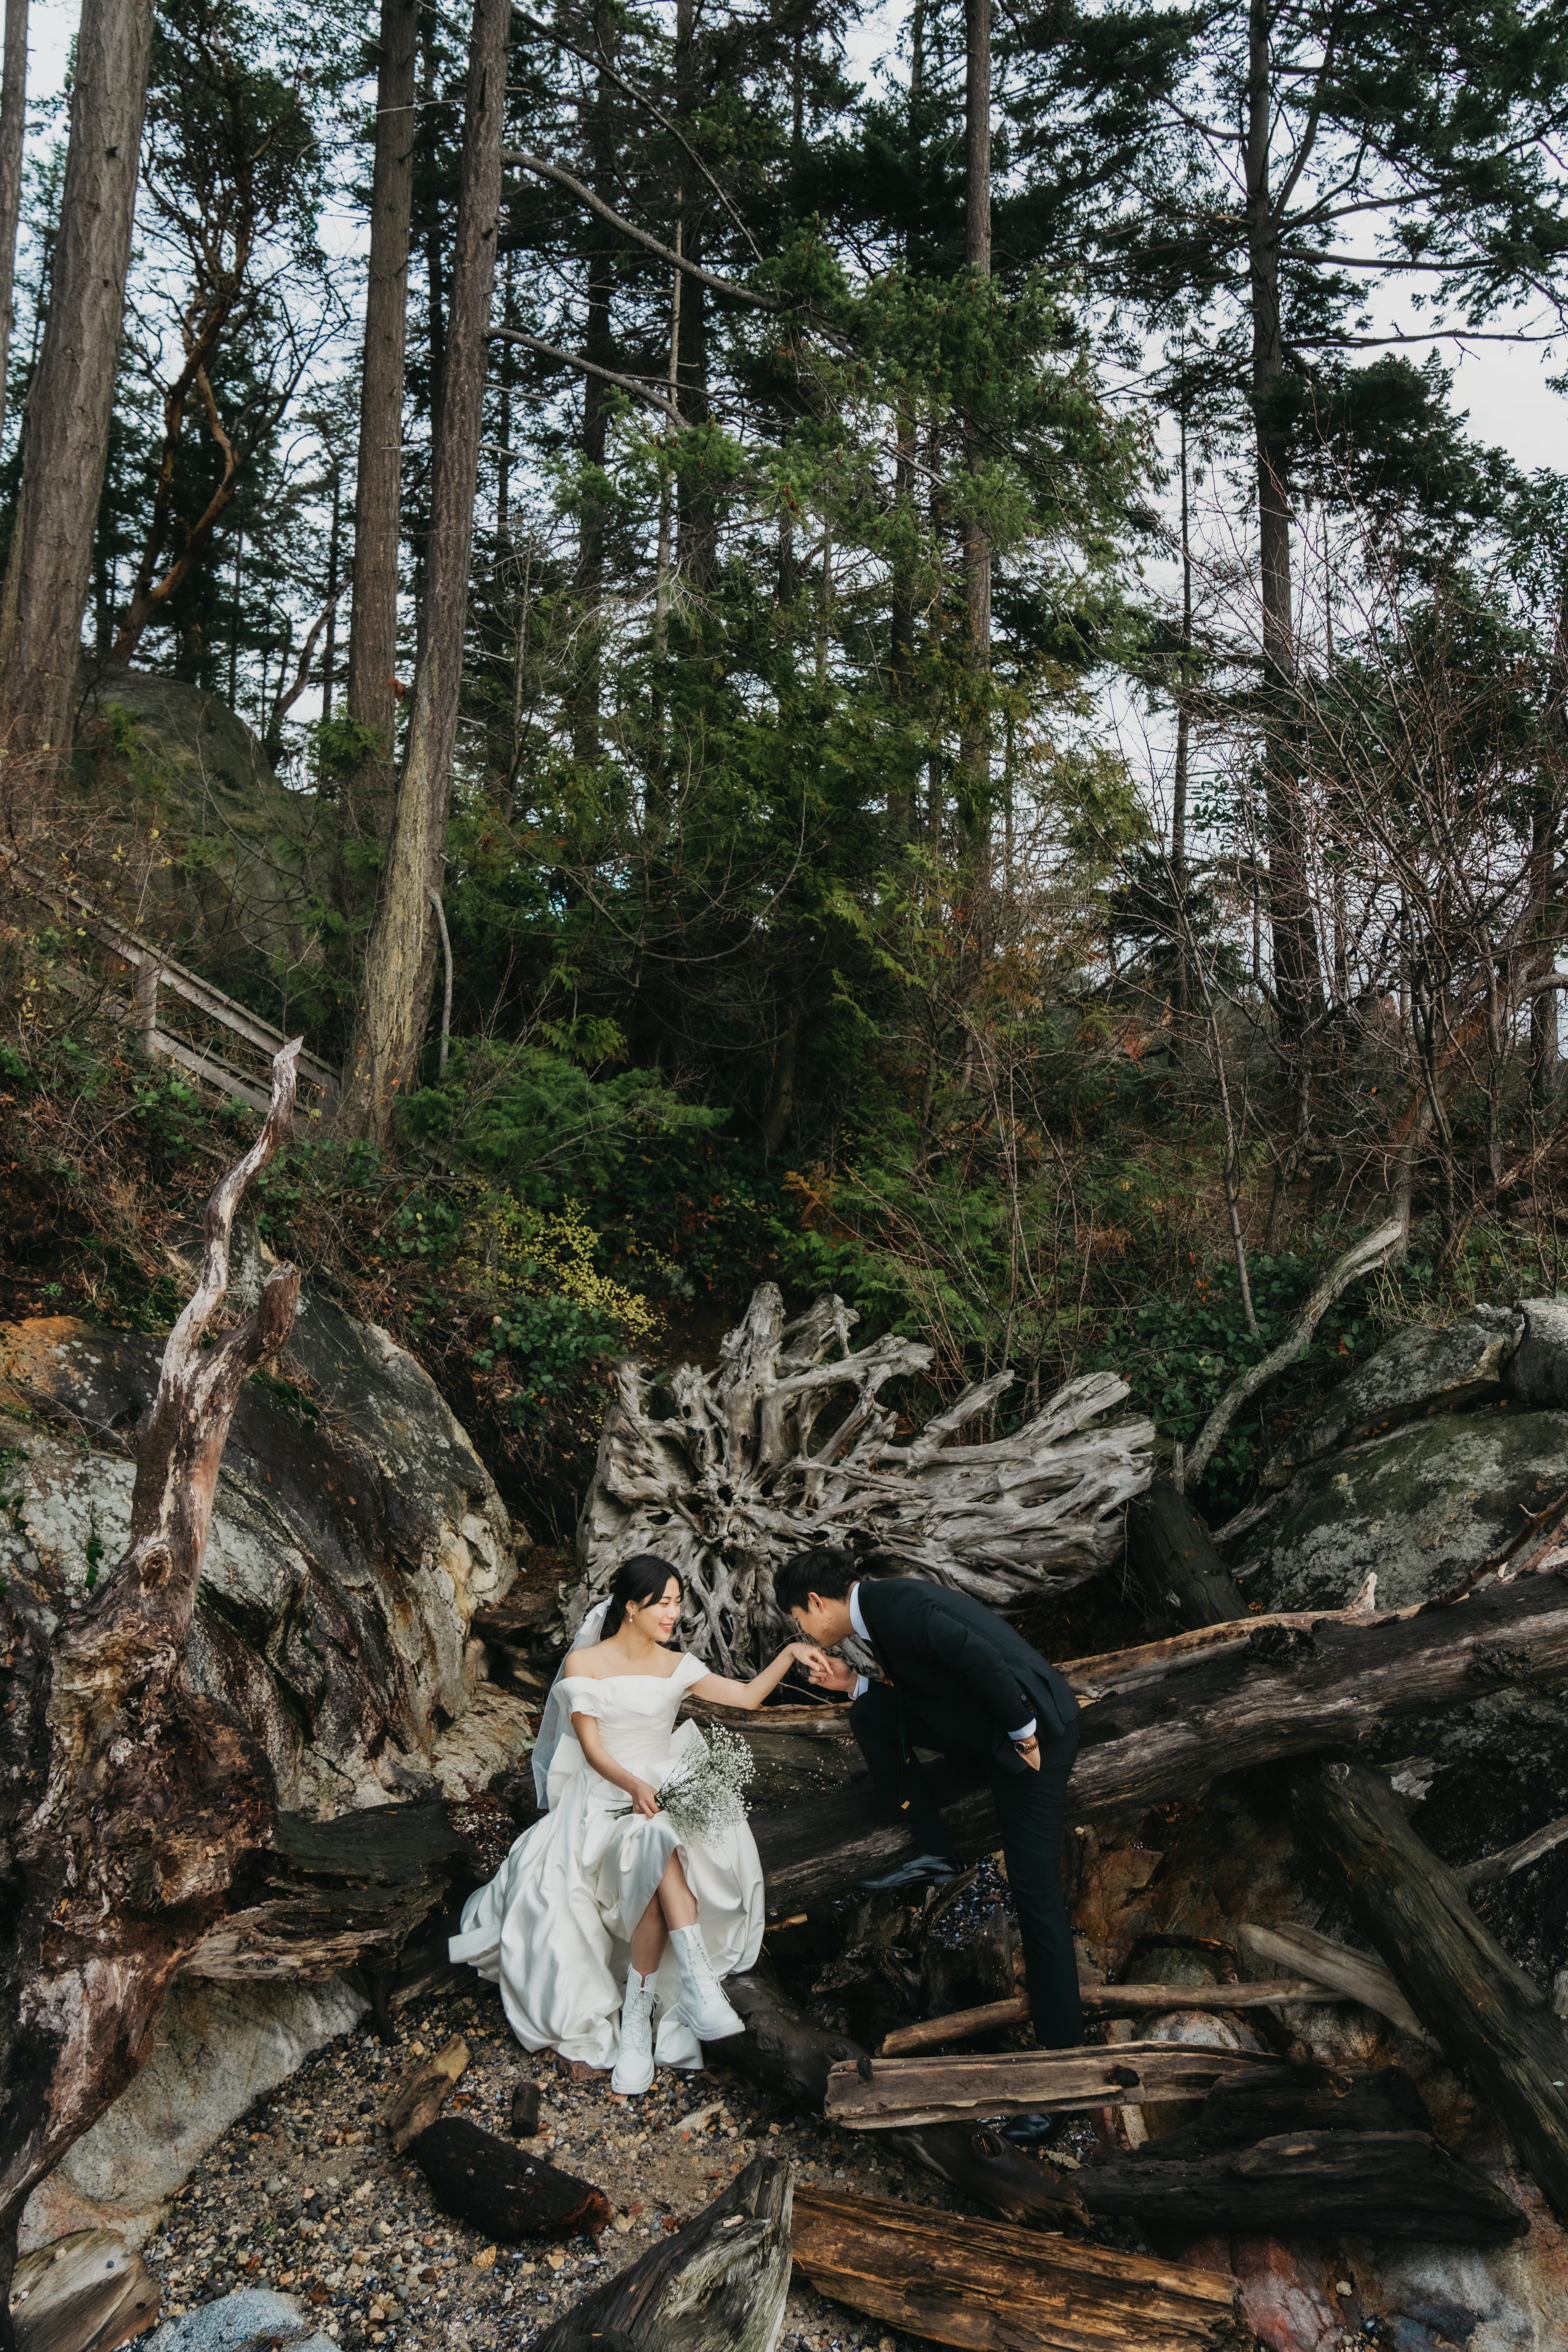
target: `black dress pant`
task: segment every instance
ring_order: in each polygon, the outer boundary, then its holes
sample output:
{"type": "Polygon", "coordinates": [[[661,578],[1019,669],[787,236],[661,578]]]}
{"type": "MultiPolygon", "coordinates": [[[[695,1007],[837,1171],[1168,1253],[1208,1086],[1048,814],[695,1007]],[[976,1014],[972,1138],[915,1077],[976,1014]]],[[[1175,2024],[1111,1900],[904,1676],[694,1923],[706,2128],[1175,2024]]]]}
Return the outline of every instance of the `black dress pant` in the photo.
{"type": "Polygon", "coordinates": [[[1079,1743],[1076,1721],[1052,1741],[1041,1738],[1039,1769],[1010,1772],[995,1765],[988,1751],[963,1741],[915,1714],[889,1685],[875,1685],[852,1704],[849,1721],[877,1790],[889,1810],[911,1833],[921,1853],[952,1855],[950,1840],[913,1750],[915,1746],[973,1762],[982,1769],[998,1811],[1006,1871],[1020,1929],[1030,2010],[1037,2042],[1042,2048],[1071,2048],[1083,2041],[1076,1955],[1061,1888],[1059,1857],[1066,1790],[1079,1743]]]}

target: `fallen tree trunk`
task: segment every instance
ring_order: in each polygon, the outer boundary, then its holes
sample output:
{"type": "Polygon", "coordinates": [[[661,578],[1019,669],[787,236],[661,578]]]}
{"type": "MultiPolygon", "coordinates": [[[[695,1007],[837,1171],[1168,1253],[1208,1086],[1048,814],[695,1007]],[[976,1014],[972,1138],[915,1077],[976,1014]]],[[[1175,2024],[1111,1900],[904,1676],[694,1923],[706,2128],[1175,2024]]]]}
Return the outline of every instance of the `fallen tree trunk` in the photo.
{"type": "Polygon", "coordinates": [[[1435,2035],[1449,2062],[1505,2126],[1527,2168],[1559,2216],[1568,2220],[1568,2035],[1541,1990],[1472,1914],[1462,1878],[1436,1857],[1410,1826],[1386,1780],[1359,1766],[1336,1761],[1297,1775],[1296,1808],[1303,1827],[1337,1865],[1347,1885],[1359,1922],[1392,1969],[1419,2018],[1435,2035]]]}
{"type": "Polygon", "coordinates": [[[994,2352],[1244,2352],[1254,2338],[1241,2314],[1237,2281],[1226,2273],[1192,2269],[932,2210],[802,2188],[795,2192],[794,2258],[821,2294],[930,2341],[994,2352]]]}
{"type": "Polygon", "coordinates": [[[824,2111],[828,2120],[858,2130],[910,2129],[915,2126],[1037,2111],[1080,2112],[1106,2105],[1202,2097],[1217,2084],[1281,2068],[1282,2061],[1268,2053],[1205,2048],[1177,2042],[1128,2042],[1073,2050],[840,2062],[830,2072],[824,2111]]]}
{"type": "Polygon", "coordinates": [[[783,2323],[791,2271],[792,2167],[779,2158],[761,2156],[695,2219],[608,2282],[583,2297],[567,2315],[532,2340],[532,2352],[773,2352],[783,2323]]]}
{"type": "Polygon", "coordinates": [[[163,1992],[218,1916],[241,1856],[268,1843],[276,1817],[272,1776],[252,1735],[185,1681],[184,1660],[220,1463],[240,1391],[255,1367],[282,1349],[293,1323],[300,1277],[291,1266],[273,1266],[252,1314],[206,1345],[227,1286],[232,1223],[249,1181],[272,1158],[289,1131],[299,1039],[273,1062],[271,1107],[258,1142],[216,1186],[206,1206],[202,1274],[165,1346],[156,1394],[138,1444],[129,1546],[96,1600],[68,1619],[50,1645],[51,1624],[28,1584],[14,1577],[0,1593],[0,1649],[10,1661],[6,1706],[0,1713],[0,1895],[9,1927],[0,1952],[0,2345],[12,2343],[8,2294],[19,2215],[31,2189],[121,2091],[142,2062],[163,1992]]]}
{"type": "MultiPolygon", "coordinates": [[[[1547,1569],[1414,1613],[1359,1620],[1327,1616],[1303,1625],[1241,1627],[1236,1639],[1183,1654],[1171,1670],[1094,1703],[1083,1715],[1083,1745],[1068,1791],[1069,1814],[1078,1821],[1136,1818],[1155,1804],[1194,1796],[1219,1775],[1328,1748],[1354,1748],[1388,1721],[1470,1701],[1490,1687],[1554,1688],[1568,1678],[1568,1580],[1547,1569]]],[[[808,1807],[753,1819],[773,1916],[808,1909],[913,1852],[906,1832],[882,1821],[868,1784],[858,1780],[808,1807]]],[[[966,1860],[994,1849],[1001,1836],[988,1793],[952,1769],[931,1773],[954,1848],[966,1860]]]]}

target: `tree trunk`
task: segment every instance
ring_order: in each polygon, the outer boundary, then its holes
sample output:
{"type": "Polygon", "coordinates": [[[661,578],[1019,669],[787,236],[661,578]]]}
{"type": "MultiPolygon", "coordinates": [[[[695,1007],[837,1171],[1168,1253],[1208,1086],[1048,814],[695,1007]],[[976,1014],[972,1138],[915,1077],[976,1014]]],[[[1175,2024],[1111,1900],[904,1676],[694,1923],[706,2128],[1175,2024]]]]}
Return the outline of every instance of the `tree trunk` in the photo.
{"type": "Polygon", "coordinates": [[[1285,367],[1280,291],[1279,222],[1270,194],[1269,141],[1273,100],[1268,0],[1250,0],[1246,191],[1258,514],[1268,889],[1274,987],[1281,1030],[1287,1042],[1296,1041],[1321,1009],[1321,981],[1307,874],[1300,776],[1292,745],[1292,706],[1296,677],[1294,619],[1290,566],[1289,459],[1287,446],[1270,407],[1285,367]]]}
{"type": "MultiPolygon", "coordinates": [[[[989,700],[992,613],[992,549],[981,523],[973,518],[964,524],[963,556],[965,606],[965,704],[959,752],[963,815],[969,834],[973,883],[982,892],[989,883],[991,807],[989,700]]],[[[988,280],[991,275],[991,26],[993,0],[965,0],[966,82],[965,260],[976,278],[988,280]]],[[[981,459],[973,427],[970,427],[967,458],[970,472],[979,472],[981,459]]]]}
{"type": "Polygon", "coordinates": [[[354,508],[354,544],[346,704],[349,718],[375,735],[381,747],[339,783],[337,814],[340,862],[344,844],[358,837],[384,838],[391,826],[395,799],[394,757],[402,449],[408,271],[414,162],[418,0],[382,0],[369,254],[354,508]]]}
{"type": "Polygon", "coordinates": [[[1152,1620],[1169,1630],[1226,1622],[1247,1615],[1247,1602],[1214,1549],[1207,1527],[1188,1500],[1163,1477],[1130,1504],[1126,1551],[1152,1620]]]}
{"type": "MultiPolygon", "coordinates": [[[[705,426],[712,417],[708,388],[708,289],[700,278],[686,276],[680,293],[678,325],[678,407],[683,422],[689,426],[705,426]]],[[[677,563],[688,588],[701,597],[712,587],[717,570],[718,511],[715,498],[701,481],[698,468],[685,470],[677,485],[677,563]]],[[[695,0],[677,0],[675,62],[676,122],[686,129],[697,109],[702,68],[695,0]]],[[[679,249],[693,262],[702,262],[703,208],[699,201],[683,209],[679,249]]]]}
{"type": "Polygon", "coordinates": [[[4,426],[11,339],[14,326],[15,264],[20,209],[26,119],[28,16],[28,0],[5,0],[4,67],[0,80],[0,429],[4,426]]]}
{"type": "Polygon", "coordinates": [[[1295,1801],[1301,1824],[1342,1872],[1360,1924],[1384,1958],[1448,2061],[1505,2126],[1522,2161],[1560,2218],[1568,2216],[1568,2036],[1541,1988],[1514,1963],[1471,1910],[1464,1880],[1434,1854],[1411,1827],[1386,1780],[1359,1765],[1334,1761],[1297,1776],[1295,1801]]]}
{"type": "MultiPolygon", "coordinates": [[[[596,478],[584,482],[580,512],[577,586],[584,608],[581,654],[573,689],[574,753],[582,765],[592,767],[600,756],[601,644],[599,632],[605,575],[605,508],[596,478]]],[[[587,228],[588,246],[584,356],[598,367],[612,368],[615,356],[611,330],[614,235],[595,220],[587,228]]],[[[606,447],[609,388],[602,378],[587,374],[583,384],[582,454],[584,468],[596,477],[603,471],[606,447]]],[[[613,184],[614,159],[610,141],[608,80],[601,69],[589,115],[587,145],[593,184],[602,188],[613,184]]],[[[595,41],[603,56],[614,40],[614,26],[602,9],[595,15],[595,41]]]]}
{"type": "Polygon", "coordinates": [[[153,19],[152,0],[84,0],[76,47],[69,136],[43,342],[25,412],[22,477],[0,614],[0,728],[7,753],[31,757],[28,802],[35,824],[47,814],[56,766],[68,751],[81,631],[113,402],[133,219],[153,19]]]}
{"type": "Polygon", "coordinates": [[[501,190],[501,142],[510,9],[507,0],[475,0],[467,89],[462,174],[453,261],[447,352],[433,477],[423,631],[416,673],[406,756],[345,1076],[339,1131],[385,1141],[397,1102],[416,1077],[435,961],[430,892],[441,890],[464,646],[489,318],[501,190]]]}
{"type": "Polygon", "coordinates": [[[293,1321],[300,1278],[292,1266],[273,1267],[252,1315],[204,1347],[226,1288],[232,1222],[249,1181],[272,1158],[289,1131],[300,1040],[276,1056],[271,1108],[260,1137],[209,1199],[201,1279],[167,1342],[154,1401],[138,1444],[129,1546],[97,1601],[68,1619],[52,1643],[29,1586],[16,1578],[0,1596],[1,1642],[14,1662],[0,1795],[0,1867],[8,1926],[0,1974],[0,2344],[10,2343],[7,2299],[18,2219],[31,2189],[114,2099],[141,2065],[163,1992],[218,1915],[241,1855],[266,1843],[277,1817],[271,1775],[253,1738],[184,1678],[189,1633],[221,1459],[238,1394],[253,1369],[282,1348],[293,1321]]]}

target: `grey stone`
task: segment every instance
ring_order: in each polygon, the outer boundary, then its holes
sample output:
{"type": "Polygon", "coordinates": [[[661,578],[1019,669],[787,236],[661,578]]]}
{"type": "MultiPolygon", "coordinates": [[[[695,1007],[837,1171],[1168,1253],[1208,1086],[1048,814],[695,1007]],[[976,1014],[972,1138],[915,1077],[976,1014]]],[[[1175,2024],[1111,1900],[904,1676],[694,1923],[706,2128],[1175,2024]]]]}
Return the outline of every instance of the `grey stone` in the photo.
{"type": "Polygon", "coordinates": [[[1510,1401],[1526,1408],[1568,1408],[1568,1298],[1548,1297],[1522,1303],[1523,1335],[1504,1367],[1502,1387],[1510,1401]]]}
{"type": "Polygon", "coordinates": [[[33,2193],[23,2217],[19,2243],[27,2251],[84,2228],[113,2228],[132,2244],[144,2238],[160,2208],[200,2158],[259,2097],[292,2074],[310,2053],[356,2024],[369,2005],[362,1990],[342,1978],[313,1985],[176,1980],[159,2012],[151,2054],[136,2077],[33,2193]]]}
{"type": "MultiPolygon", "coordinates": [[[[1524,1327],[1522,1317],[1513,1309],[1480,1306],[1443,1328],[1415,1326],[1400,1332],[1337,1386],[1273,1457],[1263,1481],[1266,1487],[1282,1486],[1297,1468],[1347,1443],[1365,1439],[1419,1418],[1465,1409],[1502,1394],[1505,1369],[1524,1327]]],[[[1568,1381],[1564,1380],[1562,1395],[1538,1402],[1568,1404],[1568,1381]]]]}
{"type": "Polygon", "coordinates": [[[1245,1539],[1246,1559],[1237,1564],[1249,1597],[1278,1610],[1348,1606],[1368,1574],[1376,1572],[1379,1608],[1404,1607],[1445,1594],[1525,1526],[1521,1507],[1538,1512],[1568,1483],[1568,1412],[1498,1412],[1426,1421],[1311,1462],[1266,1509],[1245,1539]]]}
{"type": "Polygon", "coordinates": [[[316,2331],[293,2298],[265,2289],[245,2288],[195,2308],[160,2326],[146,2341],[146,2352],[263,2352],[275,2343],[300,2347],[300,2352],[337,2352],[331,2338],[316,2331]]]}

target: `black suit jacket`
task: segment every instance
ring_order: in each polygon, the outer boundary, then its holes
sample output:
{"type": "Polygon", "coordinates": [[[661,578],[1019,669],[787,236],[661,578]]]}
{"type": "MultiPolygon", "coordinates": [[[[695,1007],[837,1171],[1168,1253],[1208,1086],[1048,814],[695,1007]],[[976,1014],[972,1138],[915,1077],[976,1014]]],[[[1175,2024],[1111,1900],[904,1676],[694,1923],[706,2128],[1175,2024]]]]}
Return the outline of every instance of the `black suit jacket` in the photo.
{"type": "Polygon", "coordinates": [[[1043,1746],[1078,1719],[1079,1706],[1066,1680],[1014,1628],[967,1594],[916,1579],[866,1579],[858,1585],[858,1606],[879,1662],[894,1688],[934,1731],[946,1728],[955,1745],[983,1751],[995,1767],[1019,1774],[1028,1769],[1008,1736],[1033,1717],[1043,1746]]]}

